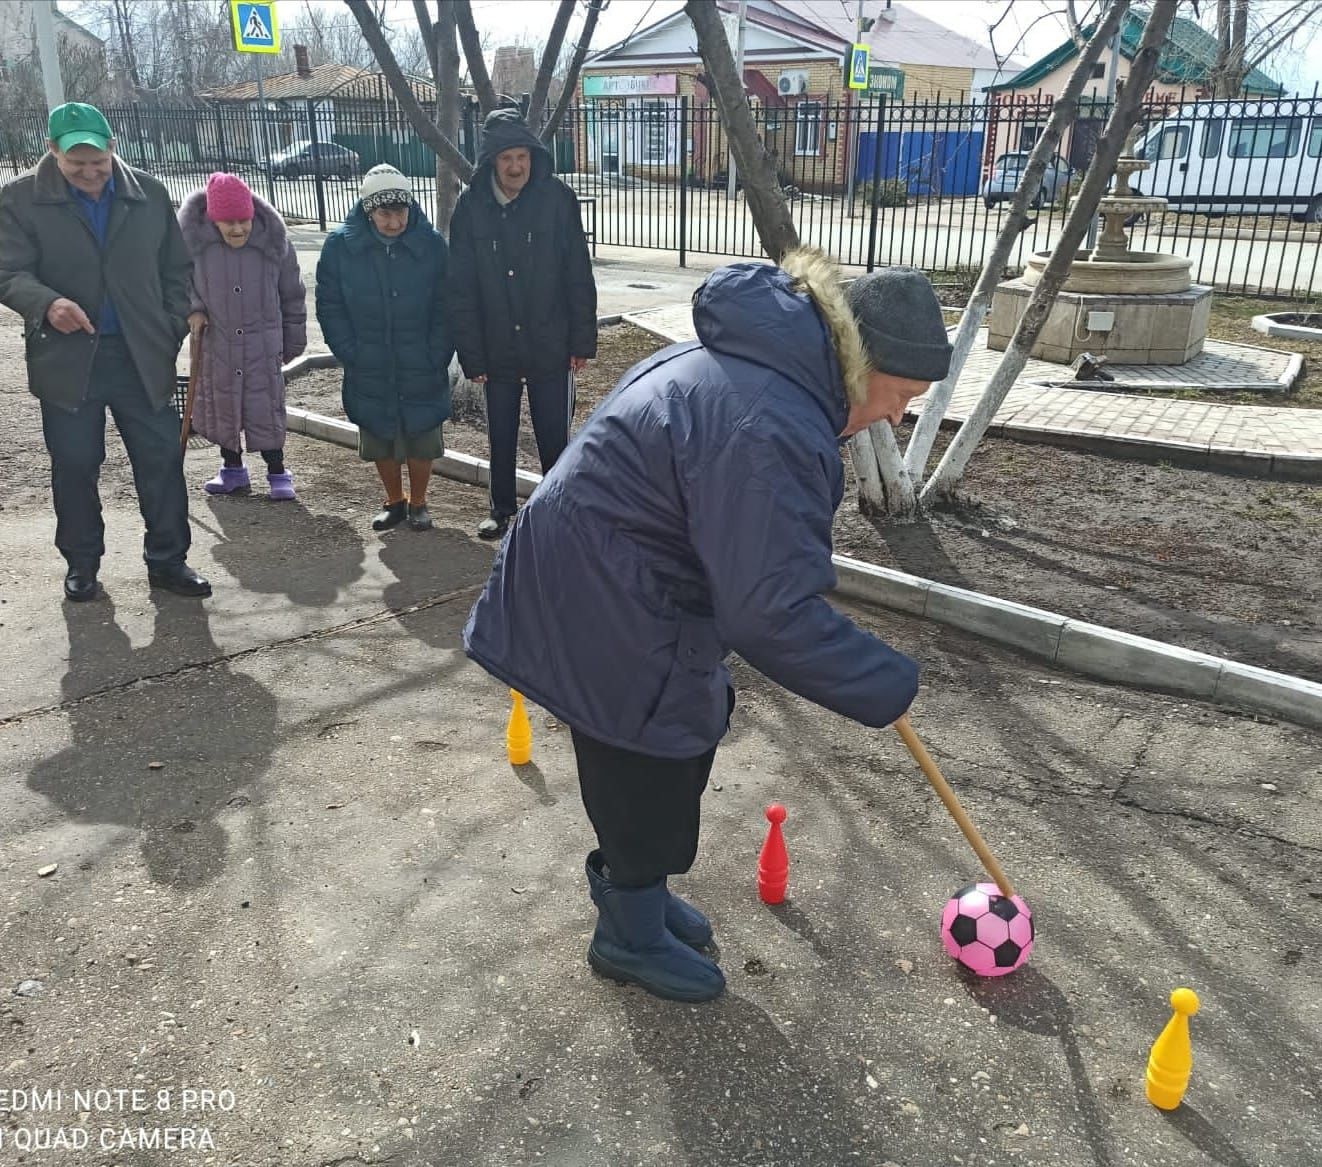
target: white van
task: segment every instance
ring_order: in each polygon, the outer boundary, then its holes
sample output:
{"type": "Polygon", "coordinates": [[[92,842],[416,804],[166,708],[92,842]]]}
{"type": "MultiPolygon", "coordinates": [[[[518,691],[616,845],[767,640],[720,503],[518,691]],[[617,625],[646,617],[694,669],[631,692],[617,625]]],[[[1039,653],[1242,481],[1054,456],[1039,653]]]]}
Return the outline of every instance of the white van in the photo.
{"type": "Polygon", "coordinates": [[[1260,101],[1197,101],[1154,123],[1135,145],[1135,155],[1151,162],[1150,170],[1135,174],[1131,185],[1143,194],[1164,197],[1175,213],[1290,214],[1311,223],[1322,223],[1322,97],[1260,101]]]}

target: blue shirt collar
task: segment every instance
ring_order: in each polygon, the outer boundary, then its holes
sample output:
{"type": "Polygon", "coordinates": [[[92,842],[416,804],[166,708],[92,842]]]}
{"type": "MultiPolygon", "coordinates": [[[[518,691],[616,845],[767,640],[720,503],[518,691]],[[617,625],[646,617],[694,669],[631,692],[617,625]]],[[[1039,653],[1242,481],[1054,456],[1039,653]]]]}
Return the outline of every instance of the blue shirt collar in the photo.
{"type": "Polygon", "coordinates": [[[71,195],[82,202],[93,205],[103,202],[114,197],[116,188],[113,171],[101,193],[97,198],[93,198],[66,181],[66,185],[71,195]]]}

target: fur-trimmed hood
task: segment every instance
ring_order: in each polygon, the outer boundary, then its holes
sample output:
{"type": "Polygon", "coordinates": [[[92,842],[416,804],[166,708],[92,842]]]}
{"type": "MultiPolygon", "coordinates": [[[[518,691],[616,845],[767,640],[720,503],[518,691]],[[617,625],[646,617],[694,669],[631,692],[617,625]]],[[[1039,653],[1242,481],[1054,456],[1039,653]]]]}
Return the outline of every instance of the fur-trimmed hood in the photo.
{"type": "Polygon", "coordinates": [[[836,264],[821,250],[806,247],[792,250],[782,258],[780,266],[795,282],[796,289],[807,294],[815,304],[832,337],[847,402],[860,404],[867,398],[867,385],[870,368],[857,322],[845,297],[841,274],[836,264]]]}
{"type": "Polygon", "coordinates": [[[836,265],[819,250],[804,248],[787,253],[779,267],[753,262],[730,265],[713,273],[693,295],[694,330],[704,347],[768,367],[793,380],[815,398],[829,416],[836,433],[844,429],[851,403],[865,400],[869,368],[855,320],[847,304],[836,265]]]}
{"type": "MultiPolygon", "coordinates": [[[[210,245],[229,247],[206,216],[207,198],[205,189],[200,189],[185,197],[178,212],[180,227],[191,255],[196,259],[210,245]]],[[[254,193],[253,231],[247,246],[254,246],[277,263],[283,258],[289,241],[287,229],[280,215],[271,204],[254,193]]]]}

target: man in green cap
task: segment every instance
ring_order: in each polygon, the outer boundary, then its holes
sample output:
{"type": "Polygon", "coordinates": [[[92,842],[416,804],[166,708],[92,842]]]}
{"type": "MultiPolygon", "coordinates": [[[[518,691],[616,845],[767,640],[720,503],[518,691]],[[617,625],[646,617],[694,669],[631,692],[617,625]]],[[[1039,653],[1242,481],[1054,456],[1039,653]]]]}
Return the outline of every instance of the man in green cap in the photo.
{"type": "Polygon", "coordinates": [[[190,261],[166,187],[115,158],[113,133],[102,112],[90,105],[67,102],[49,116],[49,152],[34,168],[0,188],[0,301],[24,317],[29,388],[41,403],[44,436],[51,459],[57,546],[69,565],[63,589],[69,601],[95,600],[105,537],[97,482],[105,453],[105,416],[109,408],[129,454],[145,526],[144,554],[150,586],[189,596],[209,596],[211,585],[185,563],[191,540],[179,437],[180,419],[173,405],[176,357],[188,329],[190,261]]]}

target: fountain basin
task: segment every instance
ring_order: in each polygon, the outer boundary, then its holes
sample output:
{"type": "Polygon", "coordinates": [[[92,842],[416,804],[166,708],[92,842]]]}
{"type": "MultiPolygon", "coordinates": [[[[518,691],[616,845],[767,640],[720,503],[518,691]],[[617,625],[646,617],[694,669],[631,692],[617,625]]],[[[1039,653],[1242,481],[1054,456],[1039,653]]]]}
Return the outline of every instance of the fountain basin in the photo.
{"type": "MultiPolygon", "coordinates": [[[[1183,292],[1192,287],[1191,260],[1187,257],[1166,253],[1130,251],[1121,259],[1092,260],[1088,251],[1078,251],[1062,290],[1086,294],[1115,294],[1124,292],[1143,294],[1163,294],[1183,292]]],[[[1022,278],[1029,287],[1037,285],[1050,258],[1049,250],[1030,254],[1022,278]]]]}
{"type": "MultiPolygon", "coordinates": [[[[1118,365],[1181,365],[1202,352],[1210,316],[1212,288],[1194,284],[1179,292],[1136,294],[1129,292],[1092,293],[1061,291],[1052,307],[1030,355],[1034,358],[1067,365],[1086,351],[1118,365]],[[1111,318],[1108,328],[1101,326],[1108,314],[1111,318]]],[[[1005,351],[1035,289],[1026,272],[1023,277],[1001,283],[994,294],[988,321],[988,349],[1005,351]]],[[[1131,277],[1142,268],[1133,264],[1113,264],[1131,277]]]]}

